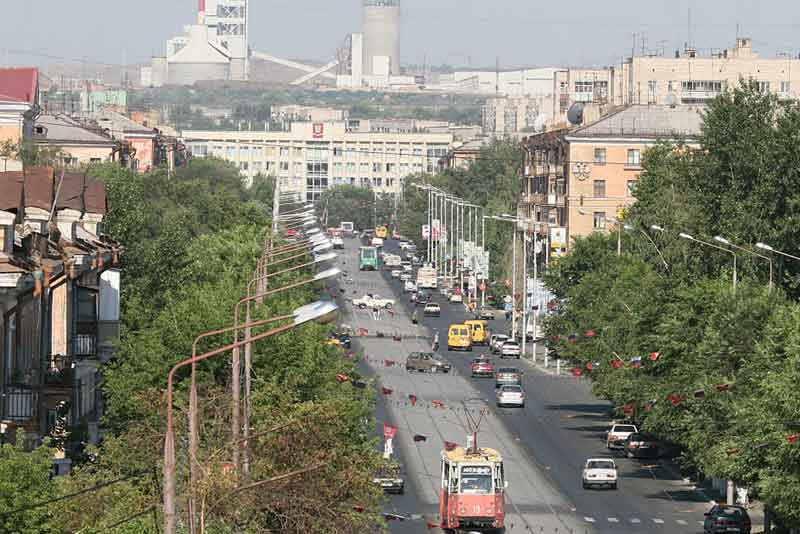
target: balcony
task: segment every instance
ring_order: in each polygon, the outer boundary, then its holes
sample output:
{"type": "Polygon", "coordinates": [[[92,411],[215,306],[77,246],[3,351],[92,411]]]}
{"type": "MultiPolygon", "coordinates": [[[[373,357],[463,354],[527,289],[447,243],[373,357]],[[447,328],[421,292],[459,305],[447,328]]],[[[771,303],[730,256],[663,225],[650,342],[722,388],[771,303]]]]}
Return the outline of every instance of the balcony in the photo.
{"type": "Polygon", "coordinates": [[[93,358],[97,356],[97,336],[94,334],[78,334],[73,336],[71,341],[72,349],[72,355],[76,358],[93,358]]]}
{"type": "Polygon", "coordinates": [[[21,424],[28,422],[35,418],[37,415],[39,392],[27,386],[15,385],[3,385],[0,395],[0,412],[2,419],[21,424]]]}

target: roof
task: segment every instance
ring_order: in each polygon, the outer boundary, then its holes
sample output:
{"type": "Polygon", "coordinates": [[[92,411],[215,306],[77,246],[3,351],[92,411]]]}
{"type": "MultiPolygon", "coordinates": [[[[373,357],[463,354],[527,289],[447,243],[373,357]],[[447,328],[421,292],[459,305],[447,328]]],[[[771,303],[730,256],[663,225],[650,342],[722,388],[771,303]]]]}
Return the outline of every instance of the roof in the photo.
{"type": "Polygon", "coordinates": [[[38,80],[38,69],[34,68],[2,68],[0,71],[0,101],[7,101],[28,103],[32,105],[36,103],[38,80]]]}
{"type": "Polygon", "coordinates": [[[22,206],[24,175],[22,171],[10,171],[0,173],[0,210],[6,211],[17,210],[22,206]]]}
{"type": "Polygon", "coordinates": [[[488,461],[498,462],[502,461],[502,455],[497,451],[490,448],[480,448],[479,450],[480,454],[470,454],[464,447],[458,446],[456,448],[450,451],[444,450],[442,453],[443,457],[453,462],[488,461]]]}
{"type": "Polygon", "coordinates": [[[601,118],[593,123],[576,129],[567,134],[567,138],[621,137],[628,138],[689,138],[698,137],[701,133],[704,120],[704,106],[679,106],[633,105],[601,118]]]}
{"type": "Polygon", "coordinates": [[[59,142],[73,144],[98,144],[111,146],[115,144],[111,139],[89,130],[85,128],[78,122],[70,118],[62,116],[42,115],[36,121],[36,126],[40,126],[44,128],[44,133],[35,135],[36,141],[59,142]]]}
{"type": "Polygon", "coordinates": [[[122,114],[106,110],[102,110],[92,114],[92,118],[98,123],[98,125],[111,131],[112,135],[127,134],[156,136],[154,130],[134,121],[122,114]]]}

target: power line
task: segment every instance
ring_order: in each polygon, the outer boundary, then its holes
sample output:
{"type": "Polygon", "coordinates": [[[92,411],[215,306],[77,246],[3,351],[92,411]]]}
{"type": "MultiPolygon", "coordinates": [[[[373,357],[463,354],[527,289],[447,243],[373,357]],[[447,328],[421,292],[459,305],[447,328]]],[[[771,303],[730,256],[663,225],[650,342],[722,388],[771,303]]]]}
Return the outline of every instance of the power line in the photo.
{"type": "Polygon", "coordinates": [[[125,67],[125,65],[97,61],[86,58],[75,58],[28,50],[8,48],[9,49],[5,49],[8,53],[12,53],[20,55],[26,55],[48,59],[54,59],[79,63],[85,64],[114,67],[125,67]]]}

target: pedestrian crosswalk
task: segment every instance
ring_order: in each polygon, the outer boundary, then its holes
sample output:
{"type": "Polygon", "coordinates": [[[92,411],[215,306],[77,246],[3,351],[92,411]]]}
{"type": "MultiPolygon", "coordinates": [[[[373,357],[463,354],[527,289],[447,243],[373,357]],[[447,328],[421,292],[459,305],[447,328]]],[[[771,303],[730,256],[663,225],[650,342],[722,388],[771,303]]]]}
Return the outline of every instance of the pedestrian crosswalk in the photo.
{"type": "MultiPolygon", "coordinates": [[[[682,526],[688,526],[693,521],[688,521],[684,519],[678,519],[668,520],[660,518],[635,518],[637,517],[627,518],[608,517],[606,518],[596,518],[589,516],[584,516],[584,522],[593,524],[605,522],[611,524],[615,524],[620,525],[624,524],[639,525],[649,523],[657,525],[664,525],[672,523],[682,526]]],[[[701,526],[705,523],[701,520],[697,520],[697,524],[701,526]]]]}

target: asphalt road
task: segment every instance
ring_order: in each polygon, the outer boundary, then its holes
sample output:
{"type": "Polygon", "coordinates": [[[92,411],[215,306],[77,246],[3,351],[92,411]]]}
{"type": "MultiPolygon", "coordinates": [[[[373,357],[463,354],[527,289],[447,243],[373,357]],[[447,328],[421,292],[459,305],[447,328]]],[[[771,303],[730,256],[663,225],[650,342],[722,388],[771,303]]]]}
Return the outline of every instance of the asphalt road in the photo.
{"type": "MultiPolygon", "coordinates": [[[[399,281],[392,280],[387,273],[359,273],[357,266],[358,240],[347,240],[342,268],[350,273],[342,283],[348,299],[372,292],[398,301],[393,315],[386,314],[374,321],[371,311],[346,308],[345,319],[353,328],[367,328],[370,335],[357,341],[366,351],[367,365],[380,385],[393,389],[391,394],[382,396],[377,415],[381,425],[385,419],[399,428],[394,450],[406,473],[407,495],[391,497],[386,509],[409,519],[392,525],[392,533],[436,532],[426,528],[426,520],[438,521],[439,454],[444,440],[465,444],[468,427],[465,408],[475,415],[484,407],[490,408],[479,434],[479,444],[499,449],[505,457],[509,486],[506,496],[507,532],[576,533],[702,533],[702,514],[708,507],[706,499],[664,462],[650,460],[642,461],[616,457],[621,477],[618,490],[584,490],[581,485],[581,469],[585,458],[610,455],[603,440],[609,423],[608,404],[592,396],[587,380],[553,375],[524,361],[506,360],[502,363],[524,370],[523,384],[527,396],[525,408],[501,409],[494,406],[494,380],[469,378],[469,363],[474,356],[488,350],[476,347],[473,353],[448,353],[445,336],[448,325],[462,320],[467,316],[462,305],[448,304],[438,293],[434,299],[442,305],[441,318],[424,318],[419,327],[410,324],[411,307],[399,281]],[[429,350],[432,329],[440,331],[440,356],[454,365],[453,374],[406,374],[403,363],[409,351],[429,350]],[[425,442],[413,442],[415,433],[428,437],[425,442]],[[415,407],[408,400],[409,393],[419,398],[415,407]],[[445,409],[430,405],[433,399],[444,403],[445,409]],[[404,336],[401,342],[392,340],[393,333],[404,336]],[[390,337],[373,337],[379,331],[390,337]]],[[[509,329],[506,321],[493,321],[491,327],[500,333],[509,329]]]]}

